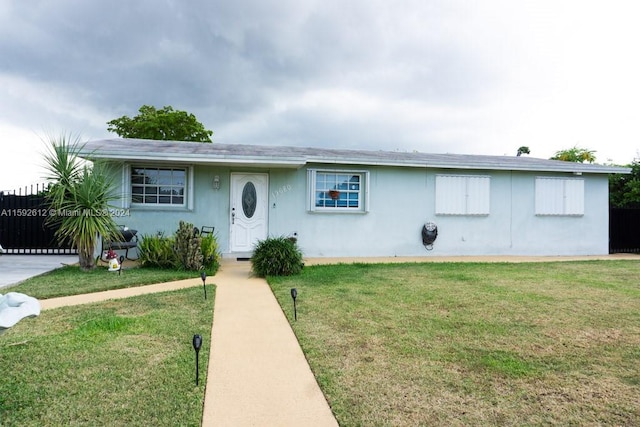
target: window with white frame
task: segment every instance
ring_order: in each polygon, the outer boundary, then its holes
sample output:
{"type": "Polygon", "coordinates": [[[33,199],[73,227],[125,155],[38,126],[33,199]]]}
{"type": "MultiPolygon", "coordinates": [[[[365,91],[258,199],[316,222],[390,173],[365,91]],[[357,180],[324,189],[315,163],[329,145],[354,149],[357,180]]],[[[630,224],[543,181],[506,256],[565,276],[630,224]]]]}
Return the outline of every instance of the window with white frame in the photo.
{"type": "Polygon", "coordinates": [[[312,211],[339,212],[364,212],[368,211],[366,198],[368,181],[368,172],[361,171],[324,170],[308,169],[309,195],[308,210],[312,211]]]}
{"type": "Polygon", "coordinates": [[[535,211],[536,215],[564,216],[579,216],[584,215],[584,180],[580,178],[540,177],[536,177],[535,184],[535,211]]]}
{"type": "Polygon", "coordinates": [[[435,213],[439,215],[489,215],[490,211],[490,177],[477,175],[436,175],[435,204],[435,213]]]}
{"type": "Polygon", "coordinates": [[[132,204],[148,205],[179,206],[186,206],[186,196],[188,168],[182,167],[167,167],[131,166],[130,171],[131,199],[132,204]]]}

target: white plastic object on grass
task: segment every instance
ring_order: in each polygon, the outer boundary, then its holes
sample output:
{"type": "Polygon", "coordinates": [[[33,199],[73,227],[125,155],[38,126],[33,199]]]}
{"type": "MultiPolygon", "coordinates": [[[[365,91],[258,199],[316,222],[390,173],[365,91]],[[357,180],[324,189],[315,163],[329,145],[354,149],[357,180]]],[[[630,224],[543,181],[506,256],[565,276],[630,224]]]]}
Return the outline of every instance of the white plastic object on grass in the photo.
{"type": "Polygon", "coordinates": [[[36,298],[20,293],[14,292],[10,292],[4,295],[0,294],[0,333],[13,326],[26,317],[34,317],[39,315],[41,307],[39,302],[36,298]]]}

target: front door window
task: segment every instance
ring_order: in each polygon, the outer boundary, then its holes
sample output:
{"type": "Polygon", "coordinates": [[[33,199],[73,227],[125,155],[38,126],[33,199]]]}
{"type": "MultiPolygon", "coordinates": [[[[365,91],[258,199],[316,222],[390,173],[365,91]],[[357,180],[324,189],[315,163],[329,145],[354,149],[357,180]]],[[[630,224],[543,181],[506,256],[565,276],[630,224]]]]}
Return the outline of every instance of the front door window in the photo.
{"type": "Polygon", "coordinates": [[[257,199],[256,189],[253,183],[249,180],[244,186],[242,193],[242,208],[246,218],[252,218],[254,214],[256,209],[257,199]]]}

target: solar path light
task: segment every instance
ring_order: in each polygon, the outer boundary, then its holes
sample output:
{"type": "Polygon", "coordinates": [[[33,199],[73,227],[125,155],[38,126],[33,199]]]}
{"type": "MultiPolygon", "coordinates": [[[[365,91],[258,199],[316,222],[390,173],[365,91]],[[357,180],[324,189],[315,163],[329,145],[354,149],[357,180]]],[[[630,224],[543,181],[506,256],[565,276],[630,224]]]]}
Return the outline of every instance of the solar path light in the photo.
{"type": "Polygon", "coordinates": [[[125,258],[122,254],[120,257],[120,263],[118,271],[118,276],[120,276],[122,271],[123,265],[123,263],[125,258]]]}
{"type": "Polygon", "coordinates": [[[193,346],[196,353],[196,386],[198,386],[199,382],[199,351],[202,345],[202,336],[198,334],[193,335],[193,346]]]}
{"type": "Polygon", "coordinates": [[[206,273],[207,272],[203,271],[201,273],[201,278],[203,282],[203,286],[205,299],[207,299],[206,286],[206,273]]]}
{"type": "Polygon", "coordinates": [[[294,318],[297,322],[297,311],[296,302],[297,294],[297,290],[296,288],[292,288],[291,291],[291,296],[293,300],[294,310],[294,318]]]}

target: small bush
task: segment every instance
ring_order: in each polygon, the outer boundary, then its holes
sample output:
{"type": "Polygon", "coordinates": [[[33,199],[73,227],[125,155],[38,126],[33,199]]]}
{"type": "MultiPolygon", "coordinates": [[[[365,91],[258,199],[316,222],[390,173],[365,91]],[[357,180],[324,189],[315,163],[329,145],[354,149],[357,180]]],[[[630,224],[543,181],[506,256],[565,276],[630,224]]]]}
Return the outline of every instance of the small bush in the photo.
{"type": "Polygon", "coordinates": [[[203,266],[205,270],[209,273],[217,271],[219,264],[220,258],[217,241],[213,235],[203,236],[201,242],[201,250],[203,258],[203,266]]]}
{"type": "Polygon", "coordinates": [[[144,267],[171,268],[175,268],[177,265],[177,259],[173,250],[174,242],[172,238],[164,236],[164,234],[160,233],[154,236],[150,235],[144,235],[138,245],[139,261],[140,265],[144,267]]]}
{"type": "Polygon", "coordinates": [[[257,243],[251,260],[253,273],[260,277],[273,276],[286,276],[300,273],[303,267],[302,253],[294,240],[286,237],[275,237],[273,238],[268,238],[257,243]]]}

